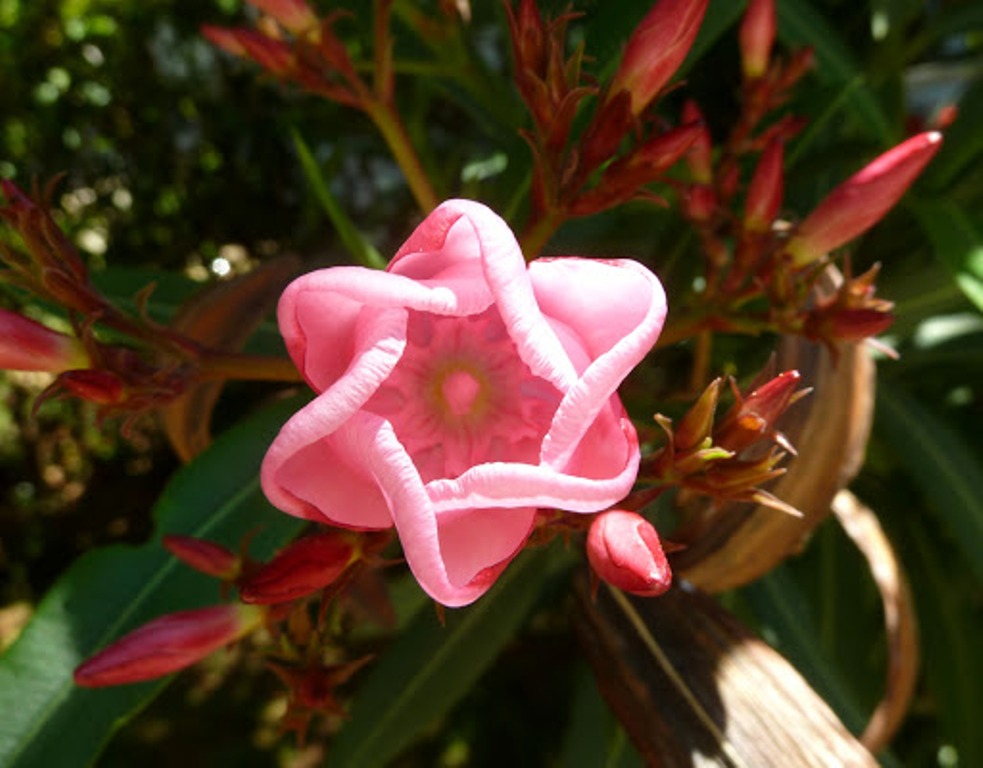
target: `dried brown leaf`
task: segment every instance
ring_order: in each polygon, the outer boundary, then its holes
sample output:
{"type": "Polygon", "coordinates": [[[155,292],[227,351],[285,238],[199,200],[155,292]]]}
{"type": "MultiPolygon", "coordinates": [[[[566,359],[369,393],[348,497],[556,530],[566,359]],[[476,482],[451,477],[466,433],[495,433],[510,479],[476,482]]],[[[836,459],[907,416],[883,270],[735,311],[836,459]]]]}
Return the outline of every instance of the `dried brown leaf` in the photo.
{"type": "Polygon", "coordinates": [[[585,579],[578,587],[577,635],[593,668],[599,688],[647,764],[669,768],[696,766],[726,766],[736,768],[877,766],[875,760],[785,658],[750,633],[711,598],[695,590],[677,586],[658,599],[634,598],[607,587],[592,601],[585,579]]]}

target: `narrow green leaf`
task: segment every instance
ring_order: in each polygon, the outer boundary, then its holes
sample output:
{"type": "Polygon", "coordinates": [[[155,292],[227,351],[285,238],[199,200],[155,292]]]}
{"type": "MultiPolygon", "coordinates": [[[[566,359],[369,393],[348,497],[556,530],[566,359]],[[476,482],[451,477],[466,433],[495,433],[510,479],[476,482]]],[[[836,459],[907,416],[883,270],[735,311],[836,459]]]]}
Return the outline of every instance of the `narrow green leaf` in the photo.
{"type": "Polygon", "coordinates": [[[315,196],[324,209],[335,228],[344,246],[360,265],[372,268],[384,269],[387,263],[374,247],[363,237],[330,190],[322,176],[315,159],[307,144],[296,130],[291,129],[292,139],[305,176],[315,196]]]}
{"type": "Polygon", "coordinates": [[[258,531],[251,544],[252,553],[265,557],[295,535],[303,523],[273,510],[259,489],[258,468],[267,446],[284,420],[300,403],[294,399],[263,411],[228,431],[213,446],[174,476],[154,509],[157,523],[154,539],[138,548],[114,546],[83,555],[56,583],[42,601],[28,627],[0,661],[0,764],[9,768],[86,765],[93,761],[112,733],[163,688],[167,681],[94,690],[75,687],[72,678],[73,669],[92,653],[133,628],[161,614],[221,602],[217,583],[180,564],[164,550],[159,539],[168,532],[203,537],[235,548],[247,531],[258,531]]]}
{"type": "Polygon", "coordinates": [[[983,630],[979,613],[978,590],[967,586],[965,575],[932,522],[909,509],[907,513],[884,519],[898,539],[913,589],[918,616],[928,693],[922,700],[931,701],[941,721],[941,738],[955,747],[960,767],[983,765],[983,730],[979,726],[979,714],[983,709],[983,687],[978,683],[983,677],[983,658],[979,651],[983,644],[983,630]]]}
{"type": "Polygon", "coordinates": [[[944,80],[933,87],[940,92],[945,86],[974,83],[958,101],[958,118],[945,131],[945,138],[939,153],[925,171],[923,182],[924,188],[931,189],[938,194],[946,194],[954,184],[964,179],[969,186],[978,190],[978,184],[974,184],[983,154],[983,131],[979,130],[983,115],[983,83],[979,79],[980,75],[978,67],[964,72],[952,71],[941,73],[944,80]]]}
{"type": "Polygon", "coordinates": [[[839,36],[836,31],[808,0],[780,0],[777,7],[779,39],[787,45],[798,46],[808,45],[814,47],[817,63],[817,76],[824,82],[831,85],[839,85],[847,89],[843,103],[864,120],[871,132],[872,136],[885,146],[893,144],[896,138],[894,130],[866,82],[864,75],[849,49],[839,36]]]}
{"type": "Polygon", "coordinates": [[[563,768],[640,768],[644,763],[599,692],[593,675],[587,667],[578,670],[573,700],[571,721],[568,727],[560,762],[563,768]]]}
{"type": "Polygon", "coordinates": [[[432,605],[426,605],[403,634],[381,659],[357,693],[351,711],[351,719],[331,746],[328,765],[332,768],[371,768],[385,765],[416,739],[421,732],[462,698],[508,642],[534,604],[551,569],[552,553],[528,551],[515,560],[506,570],[493,589],[473,605],[463,609],[448,612],[445,626],[441,626],[432,605]]]}
{"type": "Polygon", "coordinates": [[[933,413],[890,382],[882,382],[878,390],[875,430],[882,435],[904,464],[908,473],[921,490],[961,551],[977,581],[983,584],[983,470],[971,447],[933,413]]]}
{"type": "Polygon", "coordinates": [[[979,309],[983,312],[983,234],[974,225],[971,219],[957,203],[941,198],[929,200],[920,200],[912,203],[912,208],[922,228],[933,245],[937,258],[946,266],[965,295],[979,309]]]}

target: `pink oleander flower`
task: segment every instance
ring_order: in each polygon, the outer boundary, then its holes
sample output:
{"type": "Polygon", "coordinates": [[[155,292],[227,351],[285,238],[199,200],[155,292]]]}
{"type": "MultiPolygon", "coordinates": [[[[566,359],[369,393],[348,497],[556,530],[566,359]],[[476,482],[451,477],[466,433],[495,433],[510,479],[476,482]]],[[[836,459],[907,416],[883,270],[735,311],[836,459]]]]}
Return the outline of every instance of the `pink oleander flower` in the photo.
{"type": "Polygon", "coordinates": [[[937,132],[926,132],[912,137],[884,153],[830,192],[797,228],[786,249],[792,256],[795,264],[801,266],[814,261],[862,234],[876,224],[899,200],[941,147],[942,135],[937,132]]]}
{"type": "Polygon", "coordinates": [[[256,629],[261,624],[265,614],[261,608],[237,604],[229,604],[179,612],[162,616],[138,628],[83,662],[74,672],[74,681],[82,687],[102,687],[149,680],[175,672],[197,663],[215,651],[230,644],[256,629]]]}
{"type": "Polygon", "coordinates": [[[447,606],[467,605],[485,592],[529,537],[538,506],[593,513],[626,496],[638,472],[638,437],[615,392],[620,383],[655,343],[666,315],[665,295],[656,277],[635,261],[570,258],[538,259],[527,266],[514,235],[498,216],[478,203],[454,199],[441,205],[416,229],[384,272],[339,266],[305,275],[289,286],[279,301],[279,322],[289,353],[318,396],[285,425],[267,453],[261,474],[264,491],[274,505],[298,517],[361,530],[396,527],[410,569],[430,596],[447,606]]]}
{"type": "Polygon", "coordinates": [[[89,366],[89,360],[83,344],[79,340],[50,329],[43,325],[16,313],[0,309],[0,369],[11,370],[42,371],[56,373],[89,366]]]}
{"type": "Polygon", "coordinates": [[[599,578],[607,583],[624,591],[641,596],[657,596],[670,589],[672,577],[671,571],[656,530],[650,522],[635,512],[617,509],[599,514],[592,522],[588,533],[586,549],[590,565],[599,578]]]}

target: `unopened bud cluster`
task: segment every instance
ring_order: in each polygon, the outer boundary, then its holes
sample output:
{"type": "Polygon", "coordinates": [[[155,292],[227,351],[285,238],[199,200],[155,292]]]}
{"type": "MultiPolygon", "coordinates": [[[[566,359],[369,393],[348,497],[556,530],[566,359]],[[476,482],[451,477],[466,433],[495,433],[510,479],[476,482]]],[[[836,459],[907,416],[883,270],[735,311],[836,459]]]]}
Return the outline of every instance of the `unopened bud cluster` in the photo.
{"type": "Polygon", "coordinates": [[[289,686],[291,701],[284,725],[302,735],[314,712],[345,715],[334,690],[367,662],[368,658],[342,663],[321,660],[338,655],[319,628],[325,611],[340,587],[357,574],[357,565],[379,565],[378,553],[388,540],[387,535],[361,534],[337,529],[302,537],[286,546],[265,564],[213,542],[185,535],[165,535],[163,545],[183,563],[222,582],[223,592],[232,587],[238,592],[239,601],[165,615],[134,630],[82,663],[75,672],[75,682],[85,687],[102,687],[145,681],[185,669],[265,627],[280,639],[275,647],[267,647],[270,668],[289,686]],[[321,606],[316,621],[309,616],[308,601],[320,596],[321,606]]]}
{"type": "Polygon", "coordinates": [[[724,379],[716,379],[706,388],[692,408],[675,424],[664,415],[655,418],[667,437],[667,444],[647,461],[642,471],[646,479],[657,486],[672,486],[720,500],[757,502],[788,512],[794,512],[760,486],[785,472],[778,465],[793,448],[775,426],[789,407],[808,392],[799,388],[800,374],[794,370],[784,372],[743,394],[730,381],[735,401],[719,421],[716,414],[724,385],[724,379]]]}

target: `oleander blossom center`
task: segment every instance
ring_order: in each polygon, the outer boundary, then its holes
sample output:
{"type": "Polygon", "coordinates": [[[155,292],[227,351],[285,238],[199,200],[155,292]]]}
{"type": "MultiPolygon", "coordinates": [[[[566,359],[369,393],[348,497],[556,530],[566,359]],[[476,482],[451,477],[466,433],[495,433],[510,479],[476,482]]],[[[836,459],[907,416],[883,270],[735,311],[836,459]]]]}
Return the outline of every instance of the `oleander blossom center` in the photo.
{"type": "Polygon", "coordinates": [[[539,462],[541,445],[563,395],[550,382],[534,375],[521,359],[498,312],[492,307],[482,313],[462,318],[409,311],[406,348],[390,376],[365,407],[390,422],[425,483],[438,478],[455,478],[478,464],[506,461],[533,465],[539,462]]]}

